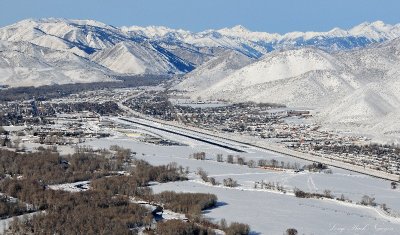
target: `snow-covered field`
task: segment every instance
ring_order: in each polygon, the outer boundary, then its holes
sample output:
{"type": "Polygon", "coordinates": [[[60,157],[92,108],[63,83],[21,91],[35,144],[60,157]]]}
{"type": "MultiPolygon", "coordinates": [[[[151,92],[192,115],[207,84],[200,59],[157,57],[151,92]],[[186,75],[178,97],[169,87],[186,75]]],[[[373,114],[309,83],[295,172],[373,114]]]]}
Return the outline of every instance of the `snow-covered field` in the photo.
{"type": "Polygon", "coordinates": [[[91,182],[87,181],[78,181],[80,182],[69,183],[53,185],[49,185],[49,188],[53,190],[61,190],[71,192],[80,192],[88,190],[90,188],[89,183],[91,182]]]}
{"type": "Polygon", "coordinates": [[[344,205],[334,202],[315,199],[300,199],[296,197],[258,191],[218,188],[190,182],[176,182],[172,183],[162,184],[153,187],[154,192],[158,192],[173,189],[177,191],[190,192],[206,192],[216,194],[220,201],[220,206],[205,213],[207,217],[217,220],[225,218],[229,221],[241,221],[250,225],[254,233],[267,234],[282,234],[288,228],[294,227],[302,234],[397,234],[400,230],[400,224],[397,222],[391,222],[385,217],[379,214],[373,209],[349,205],[344,205]],[[385,229],[379,232],[378,228],[385,229]],[[360,231],[356,231],[358,227],[360,231]]]}
{"type": "MultiPolygon", "coordinates": [[[[272,159],[304,165],[306,161],[259,149],[248,147],[245,153],[238,153],[181,136],[152,129],[152,133],[186,144],[185,146],[162,146],[141,142],[134,138],[114,132],[115,136],[109,138],[93,140],[84,144],[100,148],[104,148],[115,144],[132,149],[136,153],[136,157],[147,160],[152,164],[165,164],[173,161],[185,167],[190,167],[190,181],[159,184],[152,187],[155,192],[170,190],[190,192],[209,192],[217,195],[220,202],[220,206],[205,213],[207,217],[217,220],[225,218],[229,221],[236,221],[248,223],[255,233],[266,234],[282,234],[287,228],[294,227],[302,234],[400,234],[400,218],[385,214],[381,209],[356,205],[364,194],[374,198],[378,204],[384,203],[395,213],[400,213],[400,189],[394,190],[390,188],[390,181],[380,179],[332,167],[333,174],[305,172],[295,173],[291,171],[275,171],[232,164],[216,161],[216,154],[223,154],[224,158],[229,154],[242,156],[247,160],[272,159]],[[308,192],[322,192],[329,189],[336,198],[342,195],[353,201],[353,203],[344,203],[336,200],[306,199],[295,198],[291,190],[296,187],[308,192]],[[225,178],[231,177],[241,185],[235,189],[209,185],[201,181],[195,173],[200,167],[221,182],[225,178]],[[254,189],[254,181],[277,182],[281,184],[288,190],[288,194],[260,189],[254,189]],[[196,160],[190,157],[194,152],[206,152],[206,160],[196,160]]],[[[150,128],[136,126],[136,128],[148,130],[150,128]]]]}
{"type": "Polygon", "coordinates": [[[21,219],[24,218],[29,218],[34,215],[40,213],[44,213],[40,211],[39,212],[35,212],[22,215],[14,217],[1,220],[0,221],[0,234],[5,234],[5,231],[8,229],[15,218],[21,219]]]}

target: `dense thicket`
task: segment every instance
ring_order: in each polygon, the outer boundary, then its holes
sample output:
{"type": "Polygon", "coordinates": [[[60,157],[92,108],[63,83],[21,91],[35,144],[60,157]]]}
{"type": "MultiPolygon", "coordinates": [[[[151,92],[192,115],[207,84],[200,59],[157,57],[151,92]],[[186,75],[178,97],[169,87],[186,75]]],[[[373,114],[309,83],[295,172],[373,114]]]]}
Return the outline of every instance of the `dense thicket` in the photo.
{"type": "Polygon", "coordinates": [[[249,225],[241,223],[233,222],[230,226],[225,229],[225,231],[226,235],[246,235],[250,233],[250,229],[249,225]]]}
{"type": "Polygon", "coordinates": [[[212,194],[196,193],[178,193],[171,191],[165,191],[158,194],[154,194],[151,200],[161,204],[165,207],[163,208],[169,209],[175,212],[191,215],[192,214],[199,214],[203,210],[211,208],[216,206],[217,201],[217,197],[212,194]]]}
{"type": "Polygon", "coordinates": [[[106,192],[111,195],[117,195],[115,194],[130,196],[136,196],[148,198],[152,191],[149,187],[142,187],[138,185],[138,181],[143,181],[139,180],[133,176],[114,176],[112,177],[106,177],[98,179],[92,180],[91,185],[92,189],[106,192]]]}
{"type": "Polygon", "coordinates": [[[203,227],[191,222],[186,222],[179,220],[167,220],[169,221],[162,222],[157,225],[156,234],[163,235],[199,235],[216,234],[211,230],[203,227]]]}
{"type": "Polygon", "coordinates": [[[144,226],[150,226],[152,219],[151,213],[144,207],[137,204],[130,203],[128,198],[120,196],[112,196],[102,192],[96,191],[89,191],[80,193],[58,193],[57,200],[51,201],[45,213],[40,213],[25,221],[15,221],[12,225],[10,231],[13,234],[108,234],[136,234],[135,230],[130,230],[144,226]]]}
{"type": "MultiPolygon", "coordinates": [[[[154,195],[148,185],[152,181],[166,182],[187,179],[183,168],[175,163],[171,163],[167,165],[153,166],[146,161],[133,159],[129,150],[114,146],[109,150],[95,151],[90,149],[80,148],[73,155],[62,156],[58,153],[46,149],[35,153],[19,153],[0,149],[0,191],[6,195],[19,199],[13,203],[6,197],[0,201],[0,216],[18,215],[25,212],[23,206],[29,205],[30,210],[37,211],[35,216],[13,222],[9,234],[135,234],[139,228],[145,228],[158,234],[212,234],[212,229],[219,228],[219,226],[201,218],[201,211],[215,206],[218,198],[213,194],[164,192],[154,195]],[[190,222],[175,221],[158,223],[154,231],[154,225],[153,214],[147,209],[130,201],[132,196],[154,203],[176,212],[186,214],[190,222]],[[72,182],[73,181],[91,179],[91,187],[88,191],[76,193],[49,189],[48,184],[72,182]],[[129,171],[130,175],[117,175],[115,170],[125,169],[129,171]]],[[[232,225],[223,229],[227,231],[243,231],[243,225],[238,226],[232,225]]],[[[240,232],[231,234],[244,234],[240,232]]]]}
{"type": "Polygon", "coordinates": [[[0,195],[0,219],[2,219],[7,218],[11,216],[15,216],[23,214],[28,212],[31,210],[23,203],[19,202],[19,201],[4,195],[0,195]]]}
{"type": "Polygon", "coordinates": [[[17,198],[22,201],[31,204],[35,210],[42,210],[47,209],[49,205],[54,201],[57,201],[62,194],[66,194],[68,192],[49,190],[47,189],[45,184],[37,180],[23,179],[6,179],[1,182],[0,187],[1,192],[13,197],[17,198]]]}
{"type": "Polygon", "coordinates": [[[132,176],[138,180],[138,186],[147,186],[150,181],[156,181],[162,183],[173,181],[178,181],[187,180],[187,178],[184,174],[183,167],[179,166],[175,163],[171,163],[167,165],[155,166],[150,165],[149,163],[143,160],[134,160],[135,167],[132,173],[131,172],[132,176]]]}
{"type": "Polygon", "coordinates": [[[61,156],[59,153],[48,150],[30,153],[18,153],[6,150],[0,150],[0,177],[5,178],[6,176],[17,177],[22,177],[26,179],[39,181],[45,184],[53,184],[71,182],[86,180],[110,174],[110,171],[117,170],[122,167],[122,163],[107,158],[103,155],[98,153],[81,151],[67,156],[61,156]]]}

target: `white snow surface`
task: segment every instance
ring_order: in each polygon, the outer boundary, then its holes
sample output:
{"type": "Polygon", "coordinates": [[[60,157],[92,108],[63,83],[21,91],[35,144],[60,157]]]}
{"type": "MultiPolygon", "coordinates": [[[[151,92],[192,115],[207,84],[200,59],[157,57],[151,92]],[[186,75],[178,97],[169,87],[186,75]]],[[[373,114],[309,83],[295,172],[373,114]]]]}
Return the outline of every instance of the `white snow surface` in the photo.
{"type": "Polygon", "coordinates": [[[182,73],[150,44],[140,44],[133,42],[120,42],[114,46],[100,51],[91,56],[92,60],[104,66],[117,73],[136,74],[166,74],[170,72],[177,73],[182,73]]]}
{"type": "MultiPolygon", "coordinates": [[[[238,89],[269,82],[279,81],[290,78],[296,77],[308,72],[321,70],[326,71],[336,70],[343,65],[334,57],[322,51],[311,48],[301,48],[303,49],[290,50],[282,52],[273,52],[266,55],[263,59],[238,70],[224,78],[218,83],[213,85],[204,92],[204,96],[212,96],[217,93],[221,92],[222,97],[225,92],[234,91],[238,89]]],[[[243,93],[239,93],[239,95],[243,95],[243,93]]]]}
{"type": "Polygon", "coordinates": [[[218,56],[208,61],[201,65],[191,72],[185,75],[182,82],[173,88],[180,90],[193,91],[201,91],[207,88],[216,84],[222,79],[237,70],[245,66],[254,62],[254,60],[238,52],[234,51],[229,51],[218,56]]]}
{"type": "Polygon", "coordinates": [[[88,190],[90,187],[89,185],[90,181],[78,181],[80,182],[68,183],[52,185],[49,185],[48,187],[53,190],[60,190],[70,192],[80,192],[88,190]]]}
{"type": "Polygon", "coordinates": [[[82,57],[70,52],[64,52],[43,47],[27,42],[2,42],[0,45],[0,83],[12,86],[35,86],[53,84],[55,83],[60,84],[71,83],[109,81],[112,80],[106,73],[107,69],[82,57]]]}

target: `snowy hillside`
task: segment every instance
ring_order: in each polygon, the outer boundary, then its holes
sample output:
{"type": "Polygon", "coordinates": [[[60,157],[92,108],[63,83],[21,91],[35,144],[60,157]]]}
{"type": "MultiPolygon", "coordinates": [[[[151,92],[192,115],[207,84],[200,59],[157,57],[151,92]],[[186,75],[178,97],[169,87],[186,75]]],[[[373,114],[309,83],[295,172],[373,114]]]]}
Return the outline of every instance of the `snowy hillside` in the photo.
{"type": "Polygon", "coordinates": [[[254,60],[238,52],[234,51],[229,51],[231,52],[224,53],[208,61],[201,65],[191,72],[185,75],[184,80],[175,87],[174,88],[179,90],[194,91],[200,91],[212,86],[218,83],[222,79],[237,70],[255,61],[254,60]]]}
{"type": "MultiPolygon", "coordinates": [[[[287,79],[296,77],[311,71],[333,71],[342,70],[345,66],[334,57],[325,52],[312,48],[304,48],[302,49],[290,50],[282,52],[274,52],[267,55],[262,59],[233,73],[207,89],[201,92],[200,95],[205,97],[219,95],[223,97],[225,93],[230,92],[236,93],[241,98],[249,94],[242,89],[259,85],[274,82],[272,88],[287,79]],[[237,91],[241,89],[241,93],[237,91]]],[[[251,91],[250,90],[249,95],[255,95],[257,94],[251,91]]],[[[236,99],[234,95],[232,99],[236,99]]],[[[281,97],[284,98],[283,94],[281,97]]]]}
{"type": "MultiPolygon", "coordinates": [[[[188,89],[193,99],[200,97],[204,99],[224,99],[238,102],[243,101],[268,102],[284,104],[293,107],[301,107],[314,109],[317,111],[316,120],[326,126],[351,130],[355,132],[366,131],[374,136],[380,136],[384,139],[393,139],[400,131],[400,125],[398,125],[400,104],[400,40],[396,39],[368,48],[344,52],[329,53],[313,48],[305,48],[269,53],[260,60],[244,67],[222,78],[215,83],[210,83],[198,73],[197,78],[203,79],[202,89],[188,89]],[[208,88],[204,88],[205,83],[209,84],[208,88]]],[[[176,87],[184,87],[185,80],[176,87]]],[[[205,76],[211,76],[205,72],[205,76]]]]}
{"type": "Polygon", "coordinates": [[[215,91],[215,88],[201,92],[193,94],[193,98],[200,96],[201,97],[208,97],[211,99],[229,99],[237,102],[242,101],[249,101],[264,102],[284,104],[291,107],[316,108],[331,104],[332,101],[347,94],[355,89],[359,85],[352,74],[341,73],[331,70],[313,70],[299,76],[268,82],[264,82],[246,87],[242,87],[231,90],[215,91]]]}
{"type": "Polygon", "coordinates": [[[141,44],[133,42],[121,42],[112,47],[100,51],[93,54],[91,58],[93,61],[102,65],[117,73],[138,74],[159,74],[178,73],[182,72],[178,68],[182,69],[184,73],[191,70],[192,66],[188,63],[178,58],[174,61],[171,61],[167,54],[162,53],[150,44],[141,44]]]}
{"type": "Polygon", "coordinates": [[[48,18],[50,19],[31,20],[33,19],[24,20],[0,29],[0,39],[10,41],[26,41],[46,47],[59,50],[68,49],[75,47],[85,53],[90,54],[97,50],[107,48],[112,46],[119,42],[136,39],[132,33],[129,37],[121,32],[120,30],[102,23],[90,20],[76,20],[58,19],[48,18]]]}
{"type": "Polygon", "coordinates": [[[77,55],[69,52],[58,51],[24,42],[0,42],[0,84],[14,87],[19,86],[35,86],[51,84],[79,83],[84,82],[93,82],[108,81],[112,80],[107,74],[107,69],[99,65],[77,55]]]}
{"type": "Polygon", "coordinates": [[[0,40],[4,42],[0,56],[2,77],[0,83],[12,86],[40,85],[83,82],[109,81],[117,74],[162,74],[176,74],[189,72],[194,68],[192,63],[188,62],[159,45],[152,43],[142,35],[132,33],[126,34],[121,29],[91,20],[78,20],[56,19],[51,18],[38,20],[24,20],[0,29],[0,40]]]}

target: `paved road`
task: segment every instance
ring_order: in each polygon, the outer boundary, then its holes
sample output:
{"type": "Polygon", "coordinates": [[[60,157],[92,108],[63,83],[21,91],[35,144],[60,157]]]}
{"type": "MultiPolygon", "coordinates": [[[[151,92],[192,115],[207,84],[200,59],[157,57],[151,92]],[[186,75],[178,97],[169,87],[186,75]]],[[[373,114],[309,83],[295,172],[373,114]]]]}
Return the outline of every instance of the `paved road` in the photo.
{"type": "Polygon", "coordinates": [[[238,148],[219,142],[215,141],[211,139],[207,139],[192,135],[180,132],[173,130],[171,130],[168,128],[159,127],[145,123],[135,119],[135,120],[124,118],[120,118],[120,120],[143,126],[150,128],[159,130],[181,136],[192,139],[209,144],[226,149],[237,152],[246,152],[238,148]]]}

